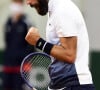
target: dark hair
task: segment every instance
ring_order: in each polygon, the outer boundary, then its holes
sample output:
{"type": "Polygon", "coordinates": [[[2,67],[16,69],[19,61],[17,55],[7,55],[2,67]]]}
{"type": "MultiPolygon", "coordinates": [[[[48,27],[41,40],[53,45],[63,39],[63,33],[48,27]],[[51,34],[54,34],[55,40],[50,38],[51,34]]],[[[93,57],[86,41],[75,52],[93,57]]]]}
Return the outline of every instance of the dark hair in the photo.
{"type": "Polygon", "coordinates": [[[46,0],[38,0],[39,4],[39,8],[38,13],[39,11],[40,15],[45,15],[48,11],[48,1],[46,0]]]}

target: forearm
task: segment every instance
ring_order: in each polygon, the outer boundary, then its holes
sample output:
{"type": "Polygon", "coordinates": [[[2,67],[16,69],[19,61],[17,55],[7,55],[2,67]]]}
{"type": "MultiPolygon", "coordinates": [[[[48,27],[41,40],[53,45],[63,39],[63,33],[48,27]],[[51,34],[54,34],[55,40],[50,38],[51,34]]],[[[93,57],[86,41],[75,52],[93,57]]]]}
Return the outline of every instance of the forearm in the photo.
{"type": "Polygon", "coordinates": [[[61,46],[56,45],[55,44],[51,50],[50,55],[54,57],[58,60],[63,61],[69,63],[74,63],[76,56],[76,52],[72,52],[74,51],[69,49],[70,48],[65,48],[61,46]]]}
{"type": "Polygon", "coordinates": [[[28,33],[25,38],[29,44],[30,43],[32,45],[36,46],[37,48],[48,54],[49,54],[54,57],[58,60],[59,60],[69,63],[74,63],[74,62],[76,58],[77,44],[77,37],[76,36],[66,37],[60,37],[60,41],[61,45],[60,46],[58,45],[54,45],[51,43],[47,42],[41,38],[39,34],[37,29],[32,27],[32,29],[31,27],[28,33]]]}

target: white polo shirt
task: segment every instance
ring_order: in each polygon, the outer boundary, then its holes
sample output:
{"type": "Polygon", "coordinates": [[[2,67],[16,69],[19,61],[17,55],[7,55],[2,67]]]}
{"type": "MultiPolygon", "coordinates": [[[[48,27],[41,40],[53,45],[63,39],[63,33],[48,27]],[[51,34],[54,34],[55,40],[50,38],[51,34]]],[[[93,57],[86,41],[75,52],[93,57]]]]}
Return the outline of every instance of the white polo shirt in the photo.
{"type": "Polygon", "coordinates": [[[88,65],[89,65],[89,60],[88,56],[89,50],[89,42],[87,30],[83,17],[80,11],[76,6],[71,0],[49,0],[49,16],[47,24],[46,33],[46,37],[47,41],[53,44],[55,44],[59,45],[60,43],[60,37],[69,37],[76,36],[77,38],[77,54],[75,62],[75,68],[77,73],[78,79],[80,84],[92,84],[92,80],[91,73],[90,73],[88,65]]]}

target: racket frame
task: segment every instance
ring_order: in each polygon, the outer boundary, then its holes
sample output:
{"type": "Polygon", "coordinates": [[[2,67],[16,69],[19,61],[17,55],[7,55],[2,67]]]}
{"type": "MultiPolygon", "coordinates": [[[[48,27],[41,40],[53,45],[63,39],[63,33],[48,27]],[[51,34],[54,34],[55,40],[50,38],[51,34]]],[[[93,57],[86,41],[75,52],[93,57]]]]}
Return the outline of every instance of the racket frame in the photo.
{"type": "Polygon", "coordinates": [[[33,52],[35,53],[31,53],[26,56],[23,60],[21,64],[20,69],[21,76],[24,80],[28,86],[34,90],[38,90],[35,88],[33,87],[35,86],[31,86],[27,81],[25,78],[23,73],[21,72],[23,72],[22,67],[23,69],[23,65],[24,63],[27,59],[28,58],[31,56],[37,55],[41,54],[39,55],[43,55],[51,59],[51,58],[48,54],[39,52],[33,52]]]}

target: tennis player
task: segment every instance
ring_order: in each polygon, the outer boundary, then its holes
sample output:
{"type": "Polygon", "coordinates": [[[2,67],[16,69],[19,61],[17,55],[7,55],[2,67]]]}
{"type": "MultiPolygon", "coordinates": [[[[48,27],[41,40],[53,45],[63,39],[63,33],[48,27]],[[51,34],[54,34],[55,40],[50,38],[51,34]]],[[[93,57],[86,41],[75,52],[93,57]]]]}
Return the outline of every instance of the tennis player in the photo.
{"type": "Polygon", "coordinates": [[[31,28],[30,29],[25,39],[32,45],[34,45],[39,49],[48,54],[52,56],[52,63],[49,68],[49,73],[51,80],[50,84],[49,85],[48,90],[95,90],[93,83],[91,74],[88,66],[89,62],[88,56],[89,50],[89,42],[87,30],[83,17],[80,11],[76,6],[71,0],[27,0],[27,4],[31,5],[30,6],[35,8],[40,15],[46,15],[48,11],[49,12],[49,16],[47,24],[46,33],[46,41],[42,38],[41,37],[37,29],[33,27],[31,28]]]}

